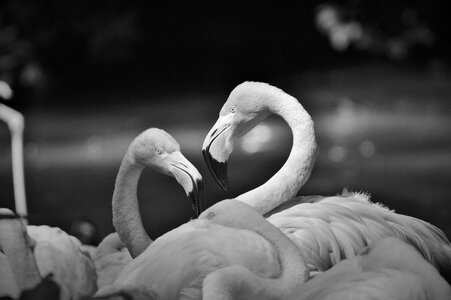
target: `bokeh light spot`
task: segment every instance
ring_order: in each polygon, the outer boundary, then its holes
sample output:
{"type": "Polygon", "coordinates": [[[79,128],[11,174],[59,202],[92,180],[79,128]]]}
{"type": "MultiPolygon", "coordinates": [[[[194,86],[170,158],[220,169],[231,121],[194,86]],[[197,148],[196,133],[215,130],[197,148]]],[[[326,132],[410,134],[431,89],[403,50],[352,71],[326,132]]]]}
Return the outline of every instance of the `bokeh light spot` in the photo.
{"type": "Polygon", "coordinates": [[[268,125],[264,124],[258,124],[255,128],[245,135],[240,144],[241,149],[246,153],[250,154],[267,150],[268,143],[271,139],[272,135],[272,130],[268,125]]]}
{"type": "Polygon", "coordinates": [[[374,156],[375,152],[376,154],[376,149],[375,145],[372,141],[366,140],[362,142],[359,147],[359,151],[362,156],[368,158],[374,156]]]}
{"type": "Polygon", "coordinates": [[[331,161],[336,162],[341,162],[345,159],[347,155],[347,151],[343,146],[335,145],[328,150],[328,157],[331,161]]]}

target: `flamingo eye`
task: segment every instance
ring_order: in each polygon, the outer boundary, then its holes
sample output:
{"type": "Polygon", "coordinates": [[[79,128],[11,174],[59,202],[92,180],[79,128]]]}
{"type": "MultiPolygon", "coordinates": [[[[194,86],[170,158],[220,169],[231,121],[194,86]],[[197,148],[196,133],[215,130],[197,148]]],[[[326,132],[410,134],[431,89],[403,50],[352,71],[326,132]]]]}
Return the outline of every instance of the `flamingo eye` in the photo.
{"type": "Polygon", "coordinates": [[[156,151],[158,155],[161,155],[163,151],[159,148],[156,148],[156,151]]]}
{"type": "Polygon", "coordinates": [[[235,113],[236,112],[236,108],[237,107],[234,106],[230,107],[230,111],[231,113],[235,113]]]}

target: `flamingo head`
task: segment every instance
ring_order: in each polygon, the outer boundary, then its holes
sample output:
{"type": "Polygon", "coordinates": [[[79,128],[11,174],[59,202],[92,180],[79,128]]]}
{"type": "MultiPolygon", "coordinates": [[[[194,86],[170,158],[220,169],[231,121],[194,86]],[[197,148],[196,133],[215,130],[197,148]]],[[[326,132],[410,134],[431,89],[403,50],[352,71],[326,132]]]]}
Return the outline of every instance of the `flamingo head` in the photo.
{"type": "Polygon", "coordinates": [[[163,130],[155,128],[151,128],[143,132],[130,145],[133,161],[145,167],[148,167],[169,176],[174,177],[184,190],[187,196],[191,201],[192,206],[195,217],[198,217],[205,207],[205,194],[203,186],[202,176],[190,161],[184,157],[180,150],[180,146],[172,136],[163,130]]]}
{"type": "Polygon", "coordinates": [[[204,141],[202,151],[205,160],[210,172],[218,184],[223,190],[228,191],[229,187],[227,177],[227,161],[233,150],[236,139],[242,137],[270,114],[270,113],[264,104],[263,97],[267,97],[268,93],[264,92],[275,88],[265,83],[255,82],[244,82],[236,87],[231,93],[220,111],[218,119],[207,135],[204,141]]]}

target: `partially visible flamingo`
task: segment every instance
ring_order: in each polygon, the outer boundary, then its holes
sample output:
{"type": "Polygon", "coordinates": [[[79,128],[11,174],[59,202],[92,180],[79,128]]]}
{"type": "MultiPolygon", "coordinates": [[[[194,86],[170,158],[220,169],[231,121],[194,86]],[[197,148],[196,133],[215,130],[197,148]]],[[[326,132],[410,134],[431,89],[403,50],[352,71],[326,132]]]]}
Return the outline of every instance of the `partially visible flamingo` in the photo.
{"type": "Polygon", "coordinates": [[[61,289],[61,299],[78,299],[87,296],[93,295],[97,289],[97,276],[94,263],[89,254],[82,249],[82,245],[80,241],[57,227],[50,227],[46,225],[35,226],[33,225],[27,225],[27,232],[34,244],[33,252],[40,273],[43,278],[52,273],[54,281],[60,285],[61,289]]]}
{"type": "MultiPolygon", "coordinates": [[[[27,231],[34,248],[34,255],[41,276],[45,277],[49,274],[54,274],[53,278],[61,287],[61,299],[75,299],[86,296],[92,295],[97,289],[95,267],[88,253],[83,250],[79,240],[58,228],[46,226],[33,226],[29,225],[27,231]]],[[[23,222],[26,223],[27,211],[24,175],[23,156],[23,140],[24,118],[22,114],[0,103],[0,119],[4,120],[8,125],[10,129],[12,138],[12,162],[14,193],[16,210],[19,216],[23,217],[23,222]]]]}
{"type": "MultiPolygon", "coordinates": [[[[15,207],[15,211],[22,216],[27,216],[27,209],[24,174],[23,153],[23,138],[24,124],[25,124],[23,115],[19,112],[1,103],[0,104],[0,120],[4,121],[7,124],[11,134],[11,147],[12,165],[15,207]]],[[[25,218],[23,222],[27,222],[25,218]]]]}
{"type": "MultiPolygon", "coordinates": [[[[32,241],[29,237],[25,226],[18,215],[7,209],[0,209],[0,297],[19,299],[48,300],[56,300],[65,299],[65,296],[61,294],[61,287],[53,279],[53,275],[50,274],[42,278],[38,269],[33,251],[34,246],[32,241]]],[[[104,299],[123,299],[119,297],[124,297],[125,299],[146,300],[156,299],[154,294],[145,287],[134,286],[132,287],[126,287],[104,299]]],[[[92,299],[85,296],[79,297],[74,295],[69,299],[92,299]]]]}
{"type": "Polygon", "coordinates": [[[97,275],[97,283],[98,289],[113,283],[125,266],[132,261],[132,258],[126,247],[122,242],[118,234],[116,233],[109,233],[96,248],[92,257],[95,264],[97,275]]]}
{"type": "Polygon", "coordinates": [[[38,270],[31,247],[31,242],[26,232],[25,226],[15,214],[10,209],[0,208],[0,293],[0,297],[7,296],[17,298],[23,290],[33,288],[42,280],[38,270]]]}
{"type": "Polygon", "coordinates": [[[236,197],[236,199],[248,204],[262,214],[269,216],[268,220],[279,228],[293,240],[301,250],[311,271],[318,272],[326,270],[341,260],[355,256],[362,248],[384,237],[397,236],[418,248],[427,260],[437,267],[445,274],[451,269],[451,248],[450,243],[443,232],[435,226],[418,219],[396,213],[379,204],[372,203],[366,194],[345,192],[341,195],[332,197],[312,196],[293,198],[309,177],[315,161],[317,150],[313,121],[308,113],[296,99],[278,88],[265,83],[255,82],[244,82],[236,87],[231,93],[220,111],[218,119],[205,138],[202,149],[205,160],[215,180],[224,190],[228,190],[227,171],[227,160],[232,152],[236,139],[242,136],[271,114],[280,115],[292,129],[293,143],[288,159],[279,171],[266,182],[260,186],[236,197]]]}
{"type": "Polygon", "coordinates": [[[137,196],[137,189],[138,183],[142,170],[147,167],[169,176],[174,177],[184,190],[191,202],[195,217],[197,217],[203,209],[205,205],[205,197],[203,186],[202,177],[198,171],[183,155],[180,151],[180,147],[173,137],[163,130],[155,128],[149,128],[133,140],[123,158],[116,179],[112,202],[113,214],[113,224],[121,240],[126,246],[132,257],[135,258],[141,254],[152,242],[145,229],[142,223],[137,196]]]}
{"type": "Polygon", "coordinates": [[[362,299],[383,300],[387,299],[408,300],[445,300],[451,298],[451,286],[443,279],[435,268],[425,260],[417,249],[397,238],[390,237],[378,241],[367,247],[355,257],[342,261],[328,270],[296,288],[286,300],[298,300],[332,299],[336,300],[345,299],[362,299]]]}
{"type": "Polygon", "coordinates": [[[223,200],[203,212],[197,220],[193,220],[169,232],[155,240],[143,253],[128,264],[113,285],[99,290],[95,297],[105,296],[127,286],[145,286],[155,292],[159,299],[277,299],[288,295],[299,284],[307,280],[308,272],[299,250],[283,233],[268,222],[251,207],[239,201],[233,200],[223,200]],[[256,280],[257,284],[250,286],[240,285],[241,280],[256,280]],[[228,277],[228,273],[234,273],[236,277],[228,277]],[[227,277],[226,281],[221,280],[227,277]]]}
{"type": "MultiPolygon", "coordinates": [[[[239,265],[260,276],[268,278],[278,278],[287,272],[291,274],[287,291],[306,278],[306,269],[299,251],[282,233],[270,225],[250,207],[237,201],[223,201],[204,212],[198,219],[187,223],[165,234],[154,241],[130,263],[124,269],[112,285],[100,289],[96,296],[105,296],[129,286],[145,286],[154,292],[162,299],[202,299],[202,282],[207,275],[222,267],[239,265]],[[288,253],[282,254],[278,242],[287,244],[288,253]],[[289,254],[293,258],[291,262],[286,258],[289,254]]],[[[141,215],[136,204],[136,183],[139,176],[138,172],[130,176],[129,172],[135,168],[141,169],[145,166],[175,177],[185,188],[188,194],[195,190],[197,181],[201,180],[200,174],[180,153],[178,143],[167,133],[158,129],[149,129],[138,136],[130,145],[119,171],[113,200],[113,220],[122,241],[128,240],[132,250],[136,250],[133,237],[126,237],[135,233],[136,219],[141,215]]],[[[194,201],[194,205],[202,201],[194,201]]],[[[137,239],[139,243],[143,239],[137,239]]]]}

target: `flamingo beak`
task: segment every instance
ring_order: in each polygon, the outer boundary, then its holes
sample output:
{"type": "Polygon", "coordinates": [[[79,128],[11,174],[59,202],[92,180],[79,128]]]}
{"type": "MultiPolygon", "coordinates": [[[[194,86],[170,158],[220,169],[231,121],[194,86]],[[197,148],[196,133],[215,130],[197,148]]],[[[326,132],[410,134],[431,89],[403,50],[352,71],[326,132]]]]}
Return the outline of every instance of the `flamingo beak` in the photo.
{"type": "Polygon", "coordinates": [[[203,144],[202,153],[209,170],[217,184],[225,191],[229,191],[229,186],[227,176],[227,161],[229,156],[233,149],[233,146],[230,140],[231,132],[231,124],[224,117],[220,117],[216,123],[212,128],[205,139],[203,144]]]}
{"type": "Polygon", "coordinates": [[[189,200],[190,199],[194,215],[196,219],[205,208],[205,202],[206,197],[203,182],[202,177],[198,170],[178,151],[177,151],[172,154],[173,158],[170,164],[172,168],[172,173],[177,181],[183,188],[189,200]]]}
{"type": "Polygon", "coordinates": [[[215,182],[225,191],[227,192],[229,191],[229,187],[227,175],[227,162],[219,162],[212,157],[212,156],[208,150],[202,150],[202,153],[205,161],[210,172],[214,178],[215,182]]]}

